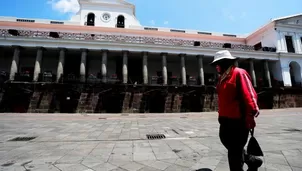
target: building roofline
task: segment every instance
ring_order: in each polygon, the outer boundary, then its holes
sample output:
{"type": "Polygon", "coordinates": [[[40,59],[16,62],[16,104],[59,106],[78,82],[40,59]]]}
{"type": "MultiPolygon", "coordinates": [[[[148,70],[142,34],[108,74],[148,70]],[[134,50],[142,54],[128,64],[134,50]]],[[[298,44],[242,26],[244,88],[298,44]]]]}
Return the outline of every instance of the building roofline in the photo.
{"type": "Polygon", "coordinates": [[[257,29],[253,32],[249,34],[246,38],[247,39],[251,38],[252,37],[256,34],[260,32],[262,30],[266,28],[272,24],[276,25],[275,24],[276,22],[282,20],[291,18],[295,17],[302,16],[302,13],[298,13],[300,14],[295,14],[282,17],[272,19],[268,22],[257,29]]]}
{"type": "MultiPolygon", "coordinates": [[[[159,27],[137,26],[132,26],[128,29],[118,30],[123,33],[137,32],[148,35],[152,32],[155,35],[173,36],[188,37],[192,37],[192,34],[196,39],[201,38],[212,40],[223,40],[236,42],[240,42],[244,41],[245,42],[269,27],[275,27],[277,21],[291,18],[299,16],[302,16],[302,13],[278,18],[273,19],[259,28],[253,32],[247,35],[239,35],[223,33],[219,33],[195,30],[183,29],[163,28],[159,27]]],[[[115,28],[100,27],[96,27],[87,29],[87,26],[82,26],[77,22],[70,21],[66,20],[60,20],[38,19],[32,19],[12,17],[0,17],[1,27],[5,26],[4,22],[5,23],[12,23],[8,25],[14,25],[15,27],[24,26],[24,22],[19,22],[16,20],[29,20],[34,22],[25,24],[27,28],[30,25],[38,26],[37,29],[41,28],[42,29],[47,29],[47,24],[49,29],[53,29],[52,22],[57,23],[62,23],[56,26],[58,26],[56,30],[61,29],[65,30],[66,29],[70,29],[76,31],[81,30],[85,30],[89,31],[92,30],[96,31],[106,30],[112,30],[112,32],[115,32],[115,28]]],[[[132,4],[121,0],[121,2],[126,3],[134,9],[136,7],[132,4]]]]}
{"type": "MultiPolygon", "coordinates": [[[[152,30],[160,32],[181,32],[187,34],[203,35],[207,35],[223,37],[231,37],[235,39],[243,39],[247,37],[244,35],[239,35],[227,33],[210,32],[206,31],[196,30],[185,29],[171,28],[162,27],[144,26],[132,26],[130,25],[129,29],[132,30],[148,30],[148,31],[152,30]]],[[[1,17],[0,15],[0,21],[3,22],[12,22],[19,23],[22,25],[21,23],[25,23],[23,22],[19,22],[20,20],[27,21],[32,21],[27,23],[36,24],[53,24],[50,22],[55,22],[62,23],[59,25],[72,26],[83,26],[78,22],[70,20],[55,20],[43,19],[27,18],[7,17],[1,17]]],[[[94,27],[97,29],[103,27],[94,27]]],[[[43,28],[45,27],[44,25],[43,28]]],[[[112,27],[107,27],[110,28],[112,27]]]]}
{"type": "Polygon", "coordinates": [[[291,18],[295,17],[302,16],[302,13],[297,13],[299,14],[295,14],[286,16],[273,19],[271,20],[274,21],[278,21],[291,18]]]}

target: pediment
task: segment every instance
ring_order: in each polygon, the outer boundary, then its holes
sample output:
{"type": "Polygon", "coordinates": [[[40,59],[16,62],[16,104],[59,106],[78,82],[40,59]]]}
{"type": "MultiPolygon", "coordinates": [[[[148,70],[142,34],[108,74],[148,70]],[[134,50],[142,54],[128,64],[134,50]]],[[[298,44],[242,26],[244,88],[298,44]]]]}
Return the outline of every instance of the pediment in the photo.
{"type": "Polygon", "coordinates": [[[283,18],[275,20],[278,24],[282,24],[297,25],[301,25],[302,27],[302,14],[300,15],[292,17],[284,18],[283,18]]]}

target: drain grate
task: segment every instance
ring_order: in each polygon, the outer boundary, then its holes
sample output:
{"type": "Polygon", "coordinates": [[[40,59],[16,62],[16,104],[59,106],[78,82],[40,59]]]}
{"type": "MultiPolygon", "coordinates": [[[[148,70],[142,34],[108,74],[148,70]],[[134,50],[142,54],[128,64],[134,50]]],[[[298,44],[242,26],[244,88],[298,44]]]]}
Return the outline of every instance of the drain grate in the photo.
{"type": "Polygon", "coordinates": [[[177,134],[179,134],[176,130],[172,129],[173,132],[177,134]]]}
{"type": "Polygon", "coordinates": [[[14,138],[8,141],[29,141],[34,139],[37,137],[17,137],[15,138],[14,138]]]}
{"type": "Polygon", "coordinates": [[[292,132],[302,132],[302,130],[296,129],[284,129],[285,131],[292,132]]]}
{"type": "Polygon", "coordinates": [[[8,167],[15,164],[15,163],[11,161],[9,162],[8,162],[4,164],[0,165],[3,167],[8,167]]]}
{"type": "Polygon", "coordinates": [[[160,139],[165,139],[166,138],[164,134],[148,134],[146,135],[149,140],[160,139]]]}

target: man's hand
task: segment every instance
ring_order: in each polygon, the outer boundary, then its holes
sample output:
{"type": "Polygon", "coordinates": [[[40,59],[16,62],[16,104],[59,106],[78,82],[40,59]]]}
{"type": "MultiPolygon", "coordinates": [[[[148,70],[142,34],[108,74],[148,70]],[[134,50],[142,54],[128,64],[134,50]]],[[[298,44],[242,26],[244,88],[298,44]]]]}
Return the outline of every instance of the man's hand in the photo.
{"type": "Polygon", "coordinates": [[[246,126],[248,129],[252,129],[255,128],[256,125],[255,118],[253,115],[248,114],[246,117],[246,126]]]}

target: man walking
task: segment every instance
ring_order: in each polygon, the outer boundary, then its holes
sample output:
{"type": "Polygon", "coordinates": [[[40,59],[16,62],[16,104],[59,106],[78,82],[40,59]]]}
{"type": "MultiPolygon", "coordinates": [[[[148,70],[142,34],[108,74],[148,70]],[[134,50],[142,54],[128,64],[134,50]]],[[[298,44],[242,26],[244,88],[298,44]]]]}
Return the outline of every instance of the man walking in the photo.
{"type": "Polygon", "coordinates": [[[259,115],[259,109],[257,103],[257,95],[251,83],[250,75],[246,71],[235,66],[236,57],[232,56],[230,52],[226,50],[217,52],[211,65],[215,65],[217,71],[220,76],[217,86],[218,100],[218,108],[220,128],[219,135],[222,143],[228,151],[228,156],[229,166],[231,171],[243,171],[243,166],[244,162],[248,163],[250,171],[255,170],[262,165],[262,161],[255,162],[256,166],[251,166],[247,158],[245,159],[244,147],[246,144],[248,139],[249,131],[256,126],[255,119],[253,119],[259,115]]]}

